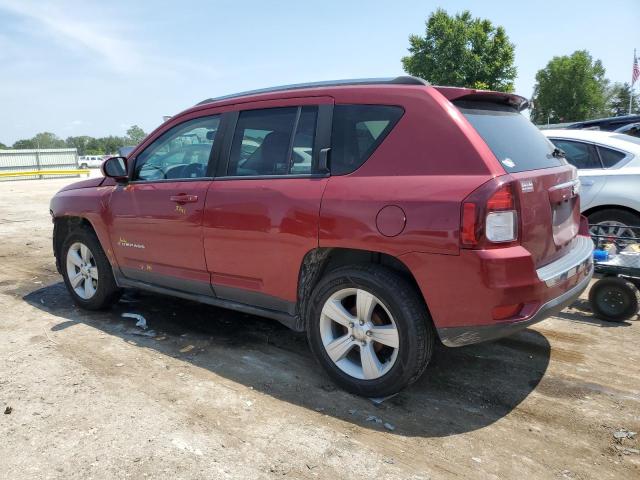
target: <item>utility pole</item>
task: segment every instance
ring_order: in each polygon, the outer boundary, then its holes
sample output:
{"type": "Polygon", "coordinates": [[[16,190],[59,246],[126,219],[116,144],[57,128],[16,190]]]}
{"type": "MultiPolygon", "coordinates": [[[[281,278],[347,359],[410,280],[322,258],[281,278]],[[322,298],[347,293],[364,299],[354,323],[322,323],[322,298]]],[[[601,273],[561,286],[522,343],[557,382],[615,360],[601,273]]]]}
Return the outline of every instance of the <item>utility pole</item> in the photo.
{"type": "MultiPolygon", "coordinates": [[[[632,73],[632,79],[630,89],[630,97],[628,114],[631,115],[632,113],[632,105],[634,93],[634,81],[635,67],[632,73]]],[[[634,47],[634,68],[635,66],[637,61],[636,50],[634,47]]]]}
{"type": "MultiPolygon", "coordinates": [[[[40,150],[39,140],[36,140],[37,144],[36,155],[36,162],[38,171],[41,171],[41,167],[40,154],[39,150],[40,150]]],[[[43,179],[43,175],[41,173],[39,176],[39,179],[43,179]]]]}

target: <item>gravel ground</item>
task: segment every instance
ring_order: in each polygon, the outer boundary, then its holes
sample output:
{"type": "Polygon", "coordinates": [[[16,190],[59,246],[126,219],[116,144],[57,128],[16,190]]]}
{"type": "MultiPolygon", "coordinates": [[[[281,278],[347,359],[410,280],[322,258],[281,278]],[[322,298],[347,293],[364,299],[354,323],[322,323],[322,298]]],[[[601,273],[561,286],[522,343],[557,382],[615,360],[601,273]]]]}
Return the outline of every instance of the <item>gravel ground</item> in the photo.
{"type": "Polygon", "coordinates": [[[640,322],[610,324],[593,318],[584,299],[555,317],[501,341],[456,349],[439,347],[424,376],[411,388],[379,405],[336,389],[311,358],[304,338],[269,320],[166,297],[130,292],[110,312],[83,313],[73,305],[53,264],[48,200],[70,179],[0,182],[0,401],[0,478],[251,478],[375,478],[382,479],[497,478],[530,478],[623,479],[640,478],[639,438],[613,438],[620,429],[640,432],[640,322]],[[125,311],[144,315],[151,332],[135,327],[135,320],[120,317],[125,311]]]}

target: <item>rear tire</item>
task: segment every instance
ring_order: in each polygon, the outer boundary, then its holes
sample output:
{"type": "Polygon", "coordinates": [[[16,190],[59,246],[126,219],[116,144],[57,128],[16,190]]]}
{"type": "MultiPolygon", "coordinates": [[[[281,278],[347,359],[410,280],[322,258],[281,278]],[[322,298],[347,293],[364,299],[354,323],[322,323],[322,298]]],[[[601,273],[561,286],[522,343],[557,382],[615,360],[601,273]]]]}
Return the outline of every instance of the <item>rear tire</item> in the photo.
{"type": "Polygon", "coordinates": [[[89,310],[98,310],[110,307],[117,301],[121,293],[115,282],[111,265],[105,254],[95,233],[89,227],[80,227],[70,232],[63,243],[60,253],[60,263],[65,284],[75,303],[82,308],[89,310]]]}
{"type": "Polygon", "coordinates": [[[394,271],[375,265],[365,265],[338,268],[323,277],[313,291],[307,318],[307,336],[310,347],[316,359],[337,384],[347,391],[367,397],[385,397],[396,393],[417,380],[424,371],[432,355],[436,334],[424,301],[412,285],[394,271]]]}
{"type": "Polygon", "coordinates": [[[617,277],[606,277],[597,281],[591,288],[589,294],[589,301],[593,312],[597,317],[607,321],[615,322],[619,322],[630,319],[638,313],[640,302],[640,292],[633,283],[623,278],[617,277]]]}

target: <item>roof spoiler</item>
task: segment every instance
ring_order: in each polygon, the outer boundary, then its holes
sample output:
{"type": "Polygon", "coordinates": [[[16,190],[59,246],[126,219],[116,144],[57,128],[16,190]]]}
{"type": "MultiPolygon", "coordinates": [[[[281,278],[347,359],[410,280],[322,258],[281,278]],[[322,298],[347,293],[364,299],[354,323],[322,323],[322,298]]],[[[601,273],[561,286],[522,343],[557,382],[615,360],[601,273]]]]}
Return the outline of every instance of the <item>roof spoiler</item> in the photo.
{"type": "Polygon", "coordinates": [[[530,102],[524,97],[515,94],[500,92],[454,87],[444,87],[436,86],[435,88],[450,101],[458,100],[479,101],[488,101],[496,103],[502,103],[511,106],[520,112],[530,107],[530,102]]]}

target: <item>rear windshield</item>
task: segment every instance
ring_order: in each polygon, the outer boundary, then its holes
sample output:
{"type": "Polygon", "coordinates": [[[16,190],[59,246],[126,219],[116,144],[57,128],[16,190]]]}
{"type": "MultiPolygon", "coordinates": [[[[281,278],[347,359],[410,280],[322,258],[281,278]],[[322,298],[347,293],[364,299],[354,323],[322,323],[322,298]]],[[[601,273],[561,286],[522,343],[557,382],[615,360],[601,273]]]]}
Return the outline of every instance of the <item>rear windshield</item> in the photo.
{"type": "Polygon", "coordinates": [[[506,105],[502,105],[488,102],[471,102],[459,101],[454,103],[476,130],[501,163],[506,172],[511,173],[555,167],[566,164],[565,161],[552,155],[554,147],[539,130],[526,118],[515,109],[506,105]]]}

